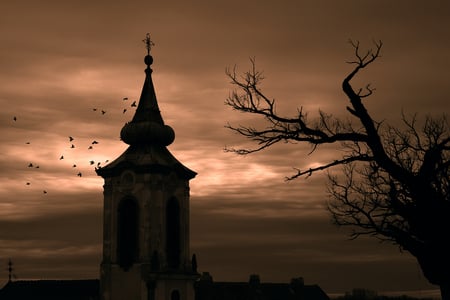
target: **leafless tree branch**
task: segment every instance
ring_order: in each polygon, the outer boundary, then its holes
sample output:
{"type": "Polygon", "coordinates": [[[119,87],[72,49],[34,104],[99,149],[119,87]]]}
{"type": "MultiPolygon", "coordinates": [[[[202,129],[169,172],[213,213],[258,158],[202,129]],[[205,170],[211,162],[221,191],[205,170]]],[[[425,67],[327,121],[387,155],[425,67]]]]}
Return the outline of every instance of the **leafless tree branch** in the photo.
{"type": "MultiPolygon", "coordinates": [[[[321,145],[334,144],[339,146],[338,158],[313,168],[303,169],[295,168],[296,173],[285,179],[289,181],[303,176],[307,178],[314,173],[342,166],[343,170],[341,176],[329,175],[328,191],[330,196],[328,208],[335,225],[352,227],[351,239],[366,235],[396,244],[416,257],[426,277],[431,283],[439,285],[450,293],[450,250],[447,239],[450,233],[450,127],[445,115],[439,118],[427,117],[421,126],[416,115],[409,117],[402,113],[403,127],[393,126],[372,119],[362,100],[372,96],[375,90],[369,83],[363,88],[354,89],[351,82],[354,77],[381,57],[382,41],[374,42],[374,48],[362,52],[359,41],[349,40],[354,52],[354,58],[348,62],[353,68],[342,81],[342,88],[349,102],[346,108],[350,116],[349,120],[344,121],[322,111],[317,119],[312,121],[308,119],[308,115],[301,106],[293,116],[282,116],[277,113],[275,99],[266,96],[260,87],[264,75],[256,69],[255,60],[251,59],[251,68],[241,76],[237,75],[236,67],[225,71],[235,88],[224,103],[235,110],[263,117],[264,124],[257,127],[226,124],[228,129],[254,142],[257,146],[253,149],[229,148],[224,150],[242,155],[259,152],[280,142],[305,143],[311,146],[310,154],[319,150],[321,145]]],[[[449,300],[450,294],[443,294],[443,299],[449,300]]]]}

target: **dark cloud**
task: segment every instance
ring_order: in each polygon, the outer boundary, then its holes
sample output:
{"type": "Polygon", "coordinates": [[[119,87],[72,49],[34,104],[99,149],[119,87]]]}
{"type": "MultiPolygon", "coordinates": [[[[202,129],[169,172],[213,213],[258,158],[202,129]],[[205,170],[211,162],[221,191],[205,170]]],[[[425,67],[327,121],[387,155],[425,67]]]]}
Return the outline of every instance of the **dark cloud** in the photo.
{"type": "MultiPolygon", "coordinates": [[[[79,205],[65,211],[60,205],[58,210],[39,209],[39,215],[24,217],[17,219],[0,219],[0,251],[2,259],[11,258],[14,264],[14,273],[19,279],[48,278],[98,278],[97,267],[100,261],[101,249],[102,210],[98,202],[95,209],[83,209],[82,200],[83,194],[80,193],[77,198],[73,197],[64,197],[68,201],[78,201],[79,205]]],[[[1,268],[0,272],[1,278],[7,279],[6,268],[1,268]]]]}
{"type": "Polygon", "coordinates": [[[236,213],[232,210],[221,210],[222,203],[228,199],[217,198],[205,207],[193,198],[192,204],[191,241],[192,251],[197,254],[200,270],[210,272],[216,281],[248,280],[250,274],[259,273],[263,281],[287,282],[294,277],[303,276],[308,283],[319,283],[328,292],[338,291],[342,286],[362,286],[376,290],[393,290],[406,287],[414,282],[416,288],[429,288],[420,272],[417,265],[411,257],[400,253],[397,247],[379,243],[372,239],[362,238],[355,241],[347,240],[345,231],[338,231],[330,222],[329,217],[322,211],[313,215],[305,214],[301,207],[292,208],[292,203],[274,202],[272,211],[257,208],[268,206],[264,202],[245,205],[245,201],[235,205],[229,203],[230,207],[241,205],[250,214],[236,213]],[[284,206],[290,211],[286,214],[277,214],[278,209],[282,211],[284,206]],[[355,269],[364,269],[364,272],[354,272],[355,269]],[[213,210],[208,206],[219,206],[213,210]],[[399,284],[403,280],[410,283],[399,284]]]}

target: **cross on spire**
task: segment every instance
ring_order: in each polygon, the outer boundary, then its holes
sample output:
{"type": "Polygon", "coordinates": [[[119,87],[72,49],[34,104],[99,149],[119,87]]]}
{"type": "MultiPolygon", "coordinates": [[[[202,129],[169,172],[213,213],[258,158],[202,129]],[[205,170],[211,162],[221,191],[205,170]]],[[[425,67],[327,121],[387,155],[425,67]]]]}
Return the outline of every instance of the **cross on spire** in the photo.
{"type": "Polygon", "coordinates": [[[146,35],[146,38],[142,40],[145,43],[146,47],[148,56],[150,53],[151,47],[156,45],[154,43],[150,38],[150,34],[148,32],[146,35]]]}

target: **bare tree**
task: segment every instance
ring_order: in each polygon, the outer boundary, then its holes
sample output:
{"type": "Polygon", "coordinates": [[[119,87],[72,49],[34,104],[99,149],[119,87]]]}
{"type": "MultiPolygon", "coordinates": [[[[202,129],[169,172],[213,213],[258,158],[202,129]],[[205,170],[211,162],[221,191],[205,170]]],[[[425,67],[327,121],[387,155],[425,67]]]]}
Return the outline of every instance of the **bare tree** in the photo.
{"type": "Polygon", "coordinates": [[[295,116],[287,117],[277,114],[274,100],[266,96],[260,88],[263,77],[261,72],[257,71],[252,59],[252,69],[239,76],[234,70],[227,69],[226,73],[235,88],[224,103],[237,111],[260,115],[265,121],[265,127],[261,129],[249,126],[226,126],[231,130],[255,142],[257,147],[253,149],[226,148],[226,150],[242,155],[258,152],[282,141],[306,143],[312,146],[312,152],[320,150],[320,146],[326,144],[337,144],[336,158],[322,165],[304,170],[298,169],[287,180],[310,176],[316,172],[324,170],[330,171],[332,167],[341,166],[343,170],[342,175],[337,176],[328,171],[330,199],[328,209],[336,225],[352,227],[351,238],[367,235],[395,244],[415,256],[428,282],[440,286],[442,299],[450,300],[450,197],[449,193],[450,153],[450,127],[445,115],[438,118],[427,117],[421,124],[416,116],[408,117],[402,114],[403,128],[392,126],[373,120],[363,103],[364,99],[372,95],[375,90],[369,85],[355,90],[350,82],[360,71],[366,68],[380,57],[382,42],[375,42],[373,50],[361,51],[359,42],[350,41],[354,50],[353,70],[343,79],[342,88],[349,101],[346,109],[351,118],[343,120],[321,111],[315,120],[309,120],[301,107],[295,116]]]}

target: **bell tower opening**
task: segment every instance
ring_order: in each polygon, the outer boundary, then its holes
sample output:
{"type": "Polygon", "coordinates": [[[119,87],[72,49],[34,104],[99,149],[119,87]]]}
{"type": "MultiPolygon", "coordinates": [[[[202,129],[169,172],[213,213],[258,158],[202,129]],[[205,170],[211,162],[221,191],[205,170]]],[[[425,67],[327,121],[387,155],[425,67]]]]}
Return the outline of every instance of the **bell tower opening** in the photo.
{"type": "Polygon", "coordinates": [[[180,264],[181,243],[180,242],[180,207],[178,201],[175,197],[171,197],[167,202],[166,213],[166,249],[167,261],[169,268],[178,268],[180,264]]]}
{"type": "Polygon", "coordinates": [[[173,292],[172,290],[171,296],[171,300],[180,300],[180,294],[178,290],[174,290],[173,292]]]}
{"type": "Polygon", "coordinates": [[[126,197],[121,200],[118,206],[118,212],[117,249],[117,257],[119,266],[126,271],[137,261],[138,255],[138,207],[136,201],[131,197],[126,197]]]}

